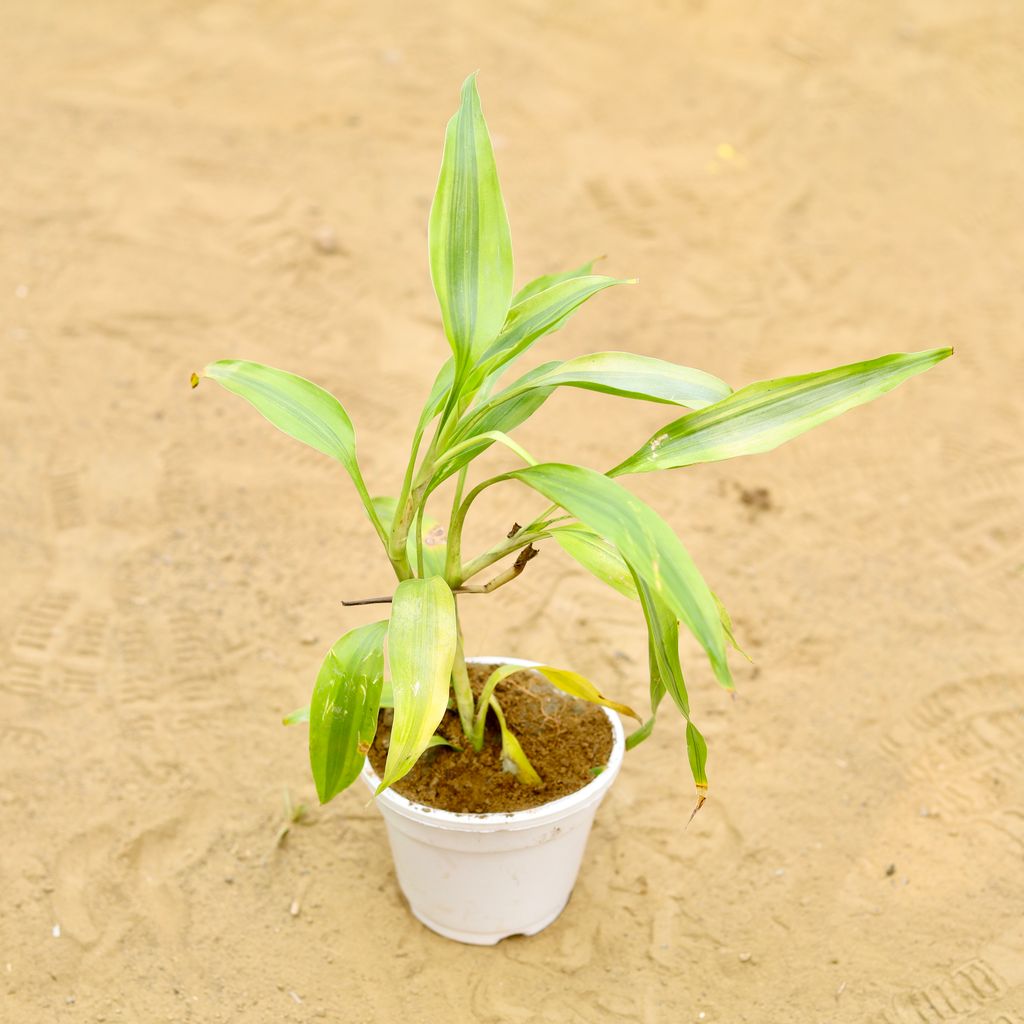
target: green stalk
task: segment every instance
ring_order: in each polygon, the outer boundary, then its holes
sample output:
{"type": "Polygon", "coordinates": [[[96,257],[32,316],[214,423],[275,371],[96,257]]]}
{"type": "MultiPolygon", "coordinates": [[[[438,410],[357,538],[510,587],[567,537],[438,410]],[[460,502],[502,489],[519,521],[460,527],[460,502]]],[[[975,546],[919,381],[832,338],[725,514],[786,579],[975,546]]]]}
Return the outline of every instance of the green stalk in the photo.
{"type": "Polygon", "coordinates": [[[505,479],[507,475],[500,475],[488,479],[474,487],[453,513],[449,530],[445,577],[451,587],[457,585],[453,581],[462,579],[461,564],[461,536],[466,516],[472,503],[479,494],[488,487],[505,479]]]}
{"type": "Polygon", "coordinates": [[[496,686],[502,679],[501,667],[493,671],[484,686],[477,704],[473,726],[472,743],[474,750],[481,751],[483,744],[487,711],[496,686]]]}
{"type": "Polygon", "coordinates": [[[422,524],[425,506],[425,501],[419,505],[416,513],[415,522],[416,554],[416,575],[420,578],[424,577],[423,529],[422,524]]]}
{"type": "Polygon", "coordinates": [[[457,617],[457,640],[452,672],[451,681],[463,733],[475,751],[479,752],[482,748],[482,734],[478,745],[474,733],[474,701],[465,658],[461,623],[457,617]]]}

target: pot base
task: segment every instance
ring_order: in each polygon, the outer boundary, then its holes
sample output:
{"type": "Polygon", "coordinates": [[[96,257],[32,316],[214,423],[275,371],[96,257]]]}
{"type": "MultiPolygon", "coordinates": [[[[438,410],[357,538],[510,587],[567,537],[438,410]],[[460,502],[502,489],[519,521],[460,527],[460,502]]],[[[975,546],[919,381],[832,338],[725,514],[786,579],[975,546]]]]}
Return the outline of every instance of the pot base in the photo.
{"type": "Polygon", "coordinates": [[[567,905],[567,901],[554,912],[547,915],[531,925],[512,931],[501,931],[486,933],[462,931],[450,928],[430,919],[410,904],[410,911],[424,926],[443,937],[466,944],[485,946],[495,945],[504,939],[519,935],[532,936],[545,929],[559,917],[567,905]]]}

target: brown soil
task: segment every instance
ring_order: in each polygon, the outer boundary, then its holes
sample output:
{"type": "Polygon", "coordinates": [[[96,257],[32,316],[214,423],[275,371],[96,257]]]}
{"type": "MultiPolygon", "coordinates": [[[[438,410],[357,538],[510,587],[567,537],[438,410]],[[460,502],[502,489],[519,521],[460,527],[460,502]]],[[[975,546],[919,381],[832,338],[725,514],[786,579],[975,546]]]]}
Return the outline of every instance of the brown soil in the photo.
{"type": "MultiPolygon", "coordinates": [[[[507,812],[531,808],[573,793],[593,780],[595,771],[606,764],[612,749],[612,732],[606,716],[598,707],[562,694],[532,672],[515,673],[495,688],[509,728],[516,735],[529,761],[543,780],[539,786],[526,786],[502,767],[500,730],[493,714],[488,714],[484,748],[478,755],[465,742],[456,712],[449,709],[437,731],[460,747],[459,751],[443,747],[432,748],[394,788],[406,798],[438,809],[471,813],[507,812]]],[[[383,772],[390,736],[392,712],[381,712],[379,728],[368,757],[379,775],[383,772]]],[[[470,682],[478,695],[494,666],[469,665],[470,682]]]]}

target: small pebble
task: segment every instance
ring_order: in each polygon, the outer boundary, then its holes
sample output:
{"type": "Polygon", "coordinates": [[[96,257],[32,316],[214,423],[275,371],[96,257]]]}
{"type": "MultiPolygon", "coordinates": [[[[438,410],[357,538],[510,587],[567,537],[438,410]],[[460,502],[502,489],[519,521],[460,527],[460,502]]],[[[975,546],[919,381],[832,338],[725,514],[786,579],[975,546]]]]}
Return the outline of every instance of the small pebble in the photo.
{"type": "Polygon", "coordinates": [[[307,633],[301,637],[301,643],[308,646],[314,645],[319,642],[319,637],[315,634],[311,633],[307,633]]]}
{"type": "Polygon", "coordinates": [[[896,867],[894,863],[890,863],[887,867],[885,871],[885,876],[890,877],[894,875],[896,870],[896,867]]]}
{"type": "Polygon", "coordinates": [[[337,236],[333,228],[326,226],[322,226],[314,231],[313,236],[313,242],[318,251],[325,254],[330,255],[337,253],[339,248],[337,236]]]}
{"type": "Polygon", "coordinates": [[[298,899],[292,901],[289,910],[290,914],[294,917],[299,915],[300,911],[300,905],[298,899]]]}
{"type": "Polygon", "coordinates": [[[292,998],[295,1003],[300,1004],[303,1002],[302,998],[294,991],[289,990],[288,995],[292,998]]]}
{"type": "Polygon", "coordinates": [[[739,958],[740,962],[745,963],[749,962],[751,959],[751,955],[749,952],[739,953],[739,958]]]}
{"type": "Polygon", "coordinates": [[[61,928],[59,924],[55,924],[52,928],[52,936],[55,938],[59,938],[61,935],[61,928]]]}
{"type": "Polygon", "coordinates": [[[74,1005],[76,1001],[75,996],[71,995],[66,997],[65,1001],[67,1005],[74,1005]]]}
{"type": "Polygon", "coordinates": [[[234,883],[234,876],[228,875],[223,878],[225,883],[230,885],[234,883]]]}

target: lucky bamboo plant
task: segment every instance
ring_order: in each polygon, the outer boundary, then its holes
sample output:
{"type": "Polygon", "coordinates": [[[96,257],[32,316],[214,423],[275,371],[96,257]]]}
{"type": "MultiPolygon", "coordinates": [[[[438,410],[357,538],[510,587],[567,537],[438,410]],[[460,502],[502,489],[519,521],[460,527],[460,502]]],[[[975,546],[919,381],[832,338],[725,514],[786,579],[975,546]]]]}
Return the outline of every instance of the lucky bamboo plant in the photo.
{"type": "MultiPolygon", "coordinates": [[[[354,425],[336,397],[302,377],[250,361],[226,360],[210,363],[201,374],[246,399],[279,429],[340,462],[349,475],[396,576],[389,618],[347,631],[328,652],[317,677],[309,707],[289,718],[308,721],[311,765],[320,801],[325,802],[356,780],[376,731],[380,707],[393,706],[393,726],[380,791],[404,777],[427,748],[442,741],[434,733],[448,707],[456,708],[467,746],[482,750],[485,718],[492,710],[501,729],[505,762],[527,786],[539,779],[506,723],[494,687],[515,668],[498,668],[477,696],[469,683],[457,607],[459,595],[492,592],[517,577],[541,544],[553,542],[607,585],[639,603],[648,628],[651,714],[627,740],[632,747],[650,734],[659,704],[667,693],[684,718],[687,749],[700,804],[706,792],[706,744],[692,720],[678,650],[680,623],[697,638],[720,685],[733,687],[726,650],[735,644],[728,615],[676,535],[658,514],[617,481],[630,474],[673,469],[767,451],[925,371],[952,353],[950,348],[894,354],[827,370],[748,384],[737,391],[707,372],[639,355],[610,351],[541,364],[499,388],[505,373],[542,337],[560,328],[581,304],[605,288],[632,282],[592,273],[593,264],[535,279],[515,293],[509,225],[473,75],[463,84],[459,109],[449,121],[428,229],[429,266],[451,355],[440,369],[417,424],[397,497],[372,498],[357,462],[354,425]],[[535,458],[509,435],[561,387],[579,388],[687,409],[608,472],[535,458]],[[540,516],[500,537],[490,549],[466,557],[462,550],[463,524],[483,490],[525,484],[551,503],[540,516]],[[524,466],[467,484],[469,468],[495,443],[510,449],[524,466]],[[454,476],[454,496],[446,530],[428,516],[428,502],[439,485],[454,476]],[[512,564],[481,584],[479,575],[514,554],[512,564]],[[390,674],[385,683],[385,640],[390,674]]],[[[574,672],[545,665],[539,671],[555,686],[579,698],[636,714],[604,698],[593,684],[574,672]]]]}

